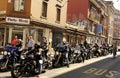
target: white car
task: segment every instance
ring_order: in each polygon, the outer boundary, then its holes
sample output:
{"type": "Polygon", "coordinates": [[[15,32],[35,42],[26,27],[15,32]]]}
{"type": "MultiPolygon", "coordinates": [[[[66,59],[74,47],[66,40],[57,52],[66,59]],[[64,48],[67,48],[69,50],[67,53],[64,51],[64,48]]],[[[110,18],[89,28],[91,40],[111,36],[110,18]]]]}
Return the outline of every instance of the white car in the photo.
{"type": "Polygon", "coordinates": [[[117,51],[119,51],[120,53],[120,46],[117,46],[117,51]]]}

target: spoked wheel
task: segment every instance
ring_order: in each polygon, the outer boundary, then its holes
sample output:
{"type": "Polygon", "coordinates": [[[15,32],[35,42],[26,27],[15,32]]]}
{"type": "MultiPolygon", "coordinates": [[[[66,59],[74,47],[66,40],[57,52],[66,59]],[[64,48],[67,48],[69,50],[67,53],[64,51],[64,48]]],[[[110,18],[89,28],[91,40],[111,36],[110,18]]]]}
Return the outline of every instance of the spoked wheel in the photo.
{"type": "Polygon", "coordinates": [[[71,56],[69,59],[70,64],[71,63],[74,63],[74,57],[71,56]]]}
{"type": "Polygon", "coordinates": [[[14,66],[11,71],[11,75],[13,78],[17,78],[22,76],[22,72],[23,73],[20,65],[16,66],[14,66]]]}
{"type": "Polygon", "coordinates": [[[4,72],[5,71],[7,70],[7,66],[8,60],[2,60],[0,63],[0,71],[4,72]]]}

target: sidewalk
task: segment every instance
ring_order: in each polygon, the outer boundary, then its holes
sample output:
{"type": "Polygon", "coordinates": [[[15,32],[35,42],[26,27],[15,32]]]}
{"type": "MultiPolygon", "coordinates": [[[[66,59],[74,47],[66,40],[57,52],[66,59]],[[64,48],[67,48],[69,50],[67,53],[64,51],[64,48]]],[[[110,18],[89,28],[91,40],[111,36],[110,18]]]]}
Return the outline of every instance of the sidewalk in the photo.
{"type": "MultiPolygon", "coordinates": [[[[113,58],[113,55],[111,54],[109,55],[96,58],[88,59],[90,60],[85,60],[85,62],[84,63],[80,63],[70,64],[70,66],[68,69],[65,65],[65,67],[57,68],[50,70],[46,70],[46,73],[41,74],[37,77],[42,78],[53,78],[58,75],[60,75],[67,72],[72,71],[81,67],[86,66],[95,62],[108,58],[113,58]],[[54,73],[53,74],[53,72],[54,72],[54,73]]],[[[120,52],[117,52],[117,55],[120,55],[120,52]]]]}

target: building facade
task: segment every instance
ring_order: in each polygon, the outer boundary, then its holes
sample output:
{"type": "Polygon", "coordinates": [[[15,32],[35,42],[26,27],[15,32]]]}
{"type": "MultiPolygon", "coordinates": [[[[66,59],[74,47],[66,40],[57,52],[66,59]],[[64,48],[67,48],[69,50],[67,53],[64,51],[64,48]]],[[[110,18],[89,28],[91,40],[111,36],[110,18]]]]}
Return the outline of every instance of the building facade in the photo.
{"type": "Polygon", "coordinates": [[[17,35],[19,39],[22,39],[23,41],[23,45],[25,46],[27,39],[27,34],[29,33],[28,30],[29,30],[28,28],[30,25],[30,12],[31,0],[1,0],[0,3],[0,45],[1,47],[8,43],[11,43],[12,40],[15,35],[17,35]]]}
{"type": "Polygon", "coordinates": [[[115,7],[114,9],[113,2],[111,1],[106,1],[105,3],[107,7],[108,17],[108,23],[107,21],[108,25],[108,26],[107,30],[108,28],[107,34],[108,32],[107,39],[108,37],[107,42],[109,44],[113,44],[113,35],[114,31],[113,33],[114,29],[114,13],[115,7]]]}
{"type": "Polygon", "coordinates": [[[50,46],[50,47],[54,47],[64,39],[66,39],[65,30],[64,31],[66,24],[66,19],[67,3],[69,1],[65,0],[31,0],[31,21],[32,27],[35,32],[32,33],[34,36],[35,41],[39,40],[40,42],[42,39],[42,37],[46,37],[48,42],[49,42],[50,46]]]}
{"type": "Polygon", "coordinates": [[[118,46],[120,43],[120,11],[119,10],[115,10],[114,17],[114,31],[113,38],[113,42],[117,42],[118,46]]]}
{"type": "Polygon", "coordinates": [[[69,30],[74,31],[68,36],[70,40],[69,39],[70,44],[71,42],[80,43],[84,43],[82,42],[86,41],[87,34],[88,34],[86,30],[88,22],[87,20],[88,12],[88,8],[89,4],[88,6],[89,1],[87,0],[82,1],[84,0],[69,0],[67,8],[67,23],[72,25],[73,26],[77,28],[77,29],[72,28],[69,30]]]}
{"type": "Polygon", "coordinates": [[[67,37],[65,29],[67,27],[69,27],[70,26],[66,24],[67,4],[68,1],[66,0],[55,0],[57,1],[51,0],[1,0],[0,3],[0,38],[0,46],[5,46],[5,44],[10,43],[15,35],[19,36],[17,37],[23,40],[23,46],[25,49],[28,38],[28,36],[30,36],[31,35],[35,41],[42,41],[44,36],[45,37],[46,37],[48,42],[50,46],[50,47],[54,47],[64,39],[65,41],[67,37]]]}
{"type": "Polygon", "coordinates": [[[88,35],[87,40],[91,43],[98,43],[99,45],[105,42],[106,38],[105,34],[106,35],[105,31],[106,33],[105,24],[106,26],[105,21],[107,21],[106,17],[107,18],[106,10],[105,12],[106,8],[105,4],[103,0],[89,0],[89,9],[88,12],[89,10],[88,17],[88,27],[89,37],[88,35]]]}
{"type": "Polygon", "coordinates": [[[72,23],[73,25],[74,23],[77,24],[78,28],[78,30],[81,30],[87,33],[88,34],[85,34],[84,42],[85,40],[89,43],[97,43],[101,44],[105,42],[106,41],[107,29],[107,15],[108,17],[107,11],[106,13],[107,8],[103,0],[70,0],[68,3],[67,21],[68,22],[72,23]]]}

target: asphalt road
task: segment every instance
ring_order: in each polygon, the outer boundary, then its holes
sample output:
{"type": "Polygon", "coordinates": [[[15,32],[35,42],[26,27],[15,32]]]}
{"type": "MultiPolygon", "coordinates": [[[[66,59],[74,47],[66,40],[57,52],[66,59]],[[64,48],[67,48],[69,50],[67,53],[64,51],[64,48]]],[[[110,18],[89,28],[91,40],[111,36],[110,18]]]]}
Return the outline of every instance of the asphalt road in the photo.
{"type": "MultiPolygon", "coordinates": [[[[115,59],[112,58],[112,55],[110,55],[102,57],[97,58],[93,58],[89,60],[87,60],[83,63],[81,63],[71,64],[69,68],[65,67],[58,68],[49,70],[46,70],[46,73],[40,74],[39,76],[29,77],[26,78],[120,78],[120,51],[115,59]]],[[[11,76],[10,72],[0,72],[0,78],[11,78],[11,76]]]]}

